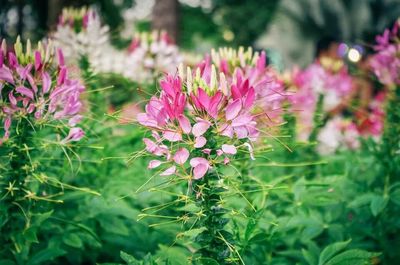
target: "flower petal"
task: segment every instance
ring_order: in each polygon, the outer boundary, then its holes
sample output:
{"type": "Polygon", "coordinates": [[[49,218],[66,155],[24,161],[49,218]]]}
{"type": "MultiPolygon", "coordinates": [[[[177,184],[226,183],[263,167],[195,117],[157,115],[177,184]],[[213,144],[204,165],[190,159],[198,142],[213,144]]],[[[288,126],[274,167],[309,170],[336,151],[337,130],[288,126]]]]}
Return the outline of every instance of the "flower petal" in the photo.
{"type": "Polygon", "coordinates": [[[190,161],[190,165],[193,167],[195,167],[200,164],[204,164],[208,166],[209,165],[209,161],[206,159],[202,157],[194,157],[196,158],[192,158],[190,161]]]}
{"type": "Polygon", "coordinates": [[[196,138],[195,141],[194,147],[197,148],[202,148],[207,142],[206,138],[202,136],[200,136],[196,138]]]}
{"type": "Polygon", "coordinates": [[[45,94],[49,92],[51,85],[51,79],[50,75],[46,72],[43,72],[42,75],[42,93],[45,94]]]}
{"type": "Polygon", "coordinates": [[[240,99],[236,99],[236,100],[228,104],[227,108],[226,109],[226,119],[228,120],[232,120],[237,117],[242,108],[242,104],[240,99]]]}
{"type": "Polygon", "coordinates": [[[211,124],[205,121],[199,121],[193,126],[192,131],[193,135],[197,137],[201,136],[202,135],[209,129],[210,125],[211,124]]]}
{"type": "Polygon", "coordinates": [[[14,84],[14,80],[11,72],[10,69],[5,66],[4,66],[0,68],[0,80],[3,80],[9,83],[14,84]]]}
{"type": "Polygon", "coordinates": [[[150,169],[156,168],[161,165],[161,161],[159,160],[151,160],[149,163],[147,168],[150,169]]]}
{"type": "Polygon", "coordinates": [[[176,166],[171,166],[171,167],[167,169],[161,173],[160,172],[160,176],[166,176],[173,175],[176,171],[176,166]]]}
{"type": "Polygon", "coordinates": [[[185,115],[181,115],[178,117],[178,121],[180,126],[182,130],[185,134],[189,134],[192,128],[191,129],[191,125],[189,119],[184,116],[185,115]]]}
{"type": "Polygon", "coordinates": [[[207,165],[203,164],[200,164],[195,167],[194,166],[193,175],[194,179],[198,180],[199,179],[203,178],[204,176],[207,172],[209,167],[207,165]]]}
{"type": "Polygon", "coordinates": [[[237,150],[235,146],[233,145],[229,145],[225,144],[221,146],[223,147],[221,148],[224,153],[227,154],[233,155],[237,153],[237,150]]]}
{"type": "Polygon", "coordinates": [[[182,136],[179,132],[171,131],[164,131],[163,133],[163,137],[167,140],[171,142],[175,142],[180,141],[182,140],[182,136]]]}
{"type": "Polygon", "coordinates": [[[34,99],[34,93],[29,89],[25,87],[20,86],[15,89],[16,91],[17,92],[31,99],[34,99]]]}
{"type": "Polygon", "coordinates": [[[173,158],[173,159],[177,164],[182,165],[186,162],[189,157],[189,151],[185,148],[180,148],[175,154],[173,158]]]}

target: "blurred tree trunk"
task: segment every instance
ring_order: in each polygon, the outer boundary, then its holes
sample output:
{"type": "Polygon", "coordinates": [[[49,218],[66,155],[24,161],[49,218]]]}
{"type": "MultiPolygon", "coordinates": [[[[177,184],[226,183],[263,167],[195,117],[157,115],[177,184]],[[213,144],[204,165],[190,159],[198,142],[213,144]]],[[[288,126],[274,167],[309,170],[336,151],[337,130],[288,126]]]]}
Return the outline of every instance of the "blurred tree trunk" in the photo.
{"type": "Polygon", "coordinates": [[[170,36],[177,42],[179,35],[178,29],[179,17],[179,5],[178,0],[156,0],[153,8],[152,17],[152,28],[156,30],[166,30],[170,36]]]}

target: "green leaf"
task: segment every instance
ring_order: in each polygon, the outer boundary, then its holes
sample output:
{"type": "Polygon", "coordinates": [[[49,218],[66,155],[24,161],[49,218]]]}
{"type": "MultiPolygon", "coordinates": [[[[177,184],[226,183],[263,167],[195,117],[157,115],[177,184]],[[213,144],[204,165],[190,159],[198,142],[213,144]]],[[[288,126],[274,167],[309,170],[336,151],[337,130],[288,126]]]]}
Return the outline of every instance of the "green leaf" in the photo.
{"type": "Polygon", "coordinates": [[[29,260],[27,264],[30,265],[42,264],[45,262],[50,261],[56,258],[65,254],[66,254],[66,251],[63,250],[58,248],[47,248],[37,253],[29,260]]]}
{"type": "Polygon", "coordinates": [[[330,259],[334,256],[341,251],[346,248],[351,241],[351,239],[349,239],[349,240],[341,242],[338,242],[331,244],[325,248],[324,249],[321,253],[320,255],[318,264],[321,265],[323,265],[330,259]]]}
{"type": "Polygon", "coordinates": [[[67,233],[63,238],[63,242],[67,245],[76,248],[81,248],[83,245],[82,241],[78,235],[71,233],[67,233]]]}
{"type": "Polygon", "coordinates": [[[380,255],[377,253],[371,253],[367,251],[359,249],[352,249],[339,254],[334,257],[325,264],[326,265],[364,265],[370,263],[371,258],[380,255]]]}
{"type": "Polygon", "coordinates": [[[39,214],[35,214],[35,218],[33,218],[33,225],[38,226],[39,226],[53,214],[53,213],[52,209],[51,211],[44,213],[39,214]]]}
{"type": "Polygon", "coordinates": [[[11,260],[7,260],[3,259],[4,260],[0,260],[0,264],[3,265],[15,265],[15,262],[11,260]]]}
{"type": "Polygon", "coordinates": [[[257,222],[258,223],[256,219],[252,218],[250,218],[248,222],[246,227],[244,239],[246,243],[247,242],[251,236],[257,226],[257,222]]]}
{"type": "Polygon", "coordinates": [[[317,258],[315,254],[310,251],[305,249],[302,249],[302,253],[304,258],[307,262],[310,265],[316,265],[317,263],[317,258]]]}
{"type": "Polygon", "coordinates": [[[348,207],[353,208],[357,208],[361,206],[369,204],[374,196],[373,194],[369,193],[365,194],[363,194],[359,196],[348,204],[348,207]]]}
{"type": "Polygon", "coordinates": [[[400,205],[400,189],[398,189],[394,190],[390,195],[390,199],[392,200],[392,202],[398,205],[400,205]]]}
{"type": "Polygon", "coordinates": [[[121,260],[122,258],[127,264],[128,265],[136,265],[140,264],[134,257],[122,251],[120,253],[121,260]]]}
{"type": "Polygon", "coordinates": [[[309,225],[304,229],[302,233],[302,237],[305,239],[311,239],[316,237],[322,233],[324,229],[323,225],[322,224],[317,222],[313,222],[313,223],[309,225]]]}
{"type": "Polygon", "coordinates": [[[31,227],[24,231],[23,235],[25,239],[27,242],[34,243],[39,243],[37,236],[37,228],[36,228],[31,227]]]}
{"type": "Polygon", "coordinates": [[[219,263],[213,259],[209,258],[201,258],[199,259],[200,263],[200,264],[205,265],[219,265],[219,263]]]}
{"type": "Polygon", "coordinates": [[[192,238],[196,237],[198,235],[203,232],[203,231],[207,229],[203,227],[200,228],[192,229],[184,232],[179,235],[181,235],[186,236],[192,238]]]}
{"type": "Polygon", "coordinates": [[[382,212],[382,211],[386,206],[388,202],[388,198],[386,198],[382,196],[374,196],[371,201],[371,202],[370,206],[372,214],[375,216],[382,212]]]}

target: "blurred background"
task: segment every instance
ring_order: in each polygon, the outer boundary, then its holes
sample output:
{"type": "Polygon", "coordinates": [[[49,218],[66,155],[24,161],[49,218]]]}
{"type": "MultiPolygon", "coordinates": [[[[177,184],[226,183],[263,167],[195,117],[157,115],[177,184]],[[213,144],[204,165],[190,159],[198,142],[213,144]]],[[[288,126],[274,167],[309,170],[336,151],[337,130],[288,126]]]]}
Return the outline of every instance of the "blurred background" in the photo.
{"type": "Polygon", "coordinates": [[[166,29],[180,47],[186,50],[201,52],[206,52],[212,47],[224,45],[235,47],[251,45],[258,49],[267,49],[271,60],[281,68],[296,65],[305,66],[314,59],[316,47],[320,41],[328,38],[337,42],[345,42],[347,48],[356,47],[361,54],[368,50],[375,35],[393,23],[400,13],[400,0],[300,0],[296,1],[286,0],[135,0],[10,0],[0,0],[0,36],[12,40],[18,35],[25,39],[37,40],[43,38],[48,30],[54,29],[57,23],[57,18],[64,6],[93,6],[101,11],[104,23],[108,24],[112,31],[114,44],[122,47],[128,44],[134,32],[152,29],[166,29]]]}

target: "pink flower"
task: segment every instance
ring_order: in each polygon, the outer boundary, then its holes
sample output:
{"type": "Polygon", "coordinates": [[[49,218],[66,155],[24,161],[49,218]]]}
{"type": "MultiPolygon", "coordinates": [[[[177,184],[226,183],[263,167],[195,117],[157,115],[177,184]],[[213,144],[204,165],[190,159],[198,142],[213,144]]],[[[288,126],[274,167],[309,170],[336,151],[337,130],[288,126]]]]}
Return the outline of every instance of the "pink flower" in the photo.
{"type": "Polygon", "coordinates": [[[155,97],[152,97],[149,102],[146,106],[145,109],[146,109],[146,113],[138,113],[137,118],[138,122],[144,126],[148,127],[159,128],[163,127],[166,124],[167,120],[166,111],[165,113],[163,105],[161,101],[155,97]]]}
{"type": "Polygon", "coordinates": [[[143,140],[146,145],[146,150],[150,153],[155,154],[153,155],[159,156],[168,155],[169,153],[169,151],[167,147],[163,145],[159,145],[154,142],[151,140],[147,138],[144,138],[143,140]]]}
{"type": "MultiPolygon", "coordinates": [[[[3,43],[0,53],[0,93],[5,86],[11,88],[7,92],[7,96],[2,98],[3,104],[2,111],[8,114],[6,119],[13,119],[19,116],[27,116],[32,115],[35,119],[58,120],[66,120],[69,127],[75,127],[81,118],[78,114],[80,112],[82,105],[80,97],[85,88],[78,80],[69,79],[67,66],[56,63],[54,59],[55,49],[50,45],[42,47],[44,51],[35,50],[31,51],[27,50],[25,54],[19,51],[18,56],[13,52],[8,52],[8,56],[5,56],[7,49],[3,43]],[[25,60],[19,60],[22,55],[25,60]],[[51,76],[55,78],[53,83],[51,76]]],[[[81,138],[76,128],[72,128],[70,138],[63,139],[66,141],[76,141],[81,138]]],[[[21,43],[17,41],[15,45],[21,47],[21,43]]],[[[7,136],[10,132],[7,129],[7,136]]]]}
{"type": "Polygon", "coordinates": [[[197,158],[192,158],[190,161],[190,165],[192,166],[193,170],[193,178],[197,180],[203,178],[204,176],[207,172],[210,167],[208,160],[204,158],[200,157],[195,157],[197,158]]]}
{"type": "Polygon", "coordinates": [[[198,93],[197,95],[191,94],[191,98],[195,107],[198,111],[204,111],[209,114],[212,118],[216,119],[218,114],[219,108],[220,105],[223,99],[223,95],[220,91],[216,92],[215,95],[211,96],[211,97],[207,95],[207,94],[202,88],[198,88],[198,93]]]}
{"type": "Polygon", "coordinates": [[[61,141],[64,145],[65,144],[75,141],[78,141],[82,139],[84,136],[85,135],[83,130],[81,128],[75,127],[70,129],[68,136],[61,141]]]}

